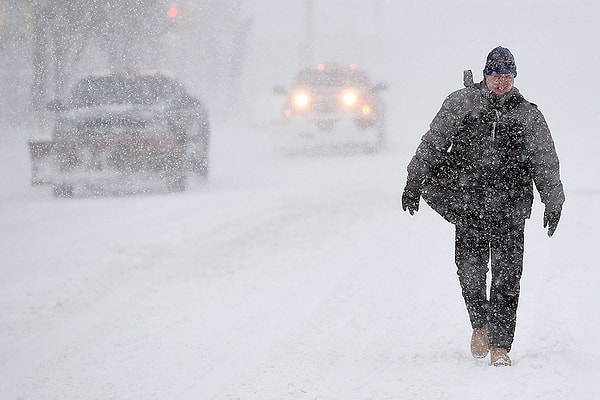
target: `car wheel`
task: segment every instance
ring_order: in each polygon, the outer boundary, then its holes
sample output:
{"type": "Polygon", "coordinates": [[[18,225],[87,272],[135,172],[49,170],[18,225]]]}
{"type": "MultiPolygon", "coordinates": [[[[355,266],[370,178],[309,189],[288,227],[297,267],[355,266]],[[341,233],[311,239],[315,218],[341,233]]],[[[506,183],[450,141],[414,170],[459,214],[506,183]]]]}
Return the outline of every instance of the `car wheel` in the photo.
{"type": "Polygon", "coordinates": [[[61,183],[57,184],[55,184],[51,187],[53,187],[53,194],[55,198],[69,198],[73,197],[73,192],[74,190],[73,185],[69,184],[61,183]]]}
{"type": "Polygon", "coordinates": [[[377,134],[376,141],[372,147],[372,151],[373,153],[377,153],[381,151],[385,146],[386,142],[386,133],[385,129],[382,125],[381,127],[377,128],[377,134]]]}
{"type": "Polygon", "coordinates": [[[191,170],[195,176],[203,179],[207,179],[209,172],[209,158],[206,154],[199,158],[195,158],[191,160],[191,170]]]}
{"type": "Polygon", "coordinates": [[[187,178],[184,176],[180,176],[167,183],[167,187],[170,192],[185,192],[187,189],[187,178]]]}

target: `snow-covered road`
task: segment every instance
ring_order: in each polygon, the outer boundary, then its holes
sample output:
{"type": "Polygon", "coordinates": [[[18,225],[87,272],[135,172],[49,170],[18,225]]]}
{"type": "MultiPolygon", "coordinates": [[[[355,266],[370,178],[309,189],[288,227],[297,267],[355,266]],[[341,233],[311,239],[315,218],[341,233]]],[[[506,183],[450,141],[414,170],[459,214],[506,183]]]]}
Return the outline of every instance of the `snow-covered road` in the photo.
{"type": "Polygon", "coordinates": [[[493,398],[536,399],[595,399],[600,370],[597,364],[600,353],[595,343],[599,329],[596,292],[600,279],[596,257],[588,253],[596,244],[599,187],[575,188],[569,194],[564,218],[554,238],[548,240],[542,227],[540,201],[527,228],[525,271],[512,368],[489,368],[485,361],[472,359],[468,351],[469,327],[453,265],[453,229],[425,206],[414,218],[402,213],[398,203],[411,150],[394,146],[380,155],[286,158],[273,153],[268,136],[232,125],[215,128],[211,185],[180,194],[53,200],[49,190],[30,187],[25,140],[15,139],[0,143],[2,190],[0,197],[1,240],[0,321],[0,398],[13,400],[90,399],[465,399],[493,398]]]}

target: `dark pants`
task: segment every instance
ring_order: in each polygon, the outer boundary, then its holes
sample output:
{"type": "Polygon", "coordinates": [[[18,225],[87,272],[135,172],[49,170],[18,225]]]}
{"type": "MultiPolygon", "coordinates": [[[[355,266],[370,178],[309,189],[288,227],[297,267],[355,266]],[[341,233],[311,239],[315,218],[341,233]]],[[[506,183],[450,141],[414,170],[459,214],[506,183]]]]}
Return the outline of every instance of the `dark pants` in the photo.
{"type": "Polygon", "coordinates": [[[489,347],[501,347],[510,352],[514,336],[523,262],[524,232],[524,219],[513,220],[508,218],[503,220],[463,224],[456,224],[455,245],[455,260],[458,270],[459,280],[472,327],[477,328],[489,324],[489,347]],[[487,296],[486,280],[490,259],[492,273],[489,300],[487,296]]]}

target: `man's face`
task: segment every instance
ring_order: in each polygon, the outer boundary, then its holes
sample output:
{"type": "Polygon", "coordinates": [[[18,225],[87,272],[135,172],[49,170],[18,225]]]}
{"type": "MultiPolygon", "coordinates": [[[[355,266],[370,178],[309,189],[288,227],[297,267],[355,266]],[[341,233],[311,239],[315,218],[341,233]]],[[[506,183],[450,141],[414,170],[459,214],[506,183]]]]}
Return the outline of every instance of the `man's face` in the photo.
{"type": "Polygon", "coordinates": [[[489,90],[494,93],[498,95],[503,95],[509,92],[512,88],[514,84],[514,78],[512,74],[495,74],[485,76],[485,82],[489,90]]]}

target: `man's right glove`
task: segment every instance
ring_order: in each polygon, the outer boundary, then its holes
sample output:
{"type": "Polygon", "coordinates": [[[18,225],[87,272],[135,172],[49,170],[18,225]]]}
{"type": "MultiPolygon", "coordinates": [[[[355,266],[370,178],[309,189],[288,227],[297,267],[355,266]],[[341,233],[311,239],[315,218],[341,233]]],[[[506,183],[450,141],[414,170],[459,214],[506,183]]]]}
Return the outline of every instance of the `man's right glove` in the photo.
{"type": "Polygon", "coordinates": [[[409,180],[406,185],[402,197],[402,207],[404,211],[407,211],[412,215],[419,210],[419,203],[421,194],[421,190],[419,185],[409,180]]]}
{"type": "Polygon", "coordinates": [[[548,231],[547,233],[550,238],[555,231],[559,222],[561,215],[561,209],[555,210],[549,210],[546,208],[544,213],[543,224],[544,228],[548,227],[548,231]]]}

